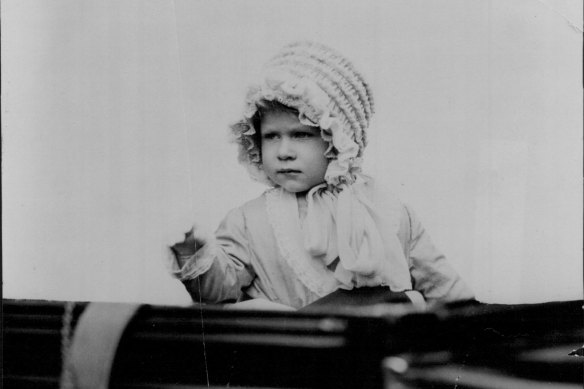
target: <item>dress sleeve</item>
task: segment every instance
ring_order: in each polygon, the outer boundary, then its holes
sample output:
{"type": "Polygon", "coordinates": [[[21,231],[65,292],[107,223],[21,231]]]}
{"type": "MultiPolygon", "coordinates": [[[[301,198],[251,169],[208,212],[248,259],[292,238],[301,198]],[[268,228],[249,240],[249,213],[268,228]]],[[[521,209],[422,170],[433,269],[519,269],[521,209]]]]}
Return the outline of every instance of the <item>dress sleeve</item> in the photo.
{"type": "Polygon", "coordinates": [[[420,291],[426,299],[439,299],[443,301],[470,300],[474,298],[474,294],[471,290],[448,262],[445,257],[434,245],[425,229],[411,209],[406,206],[405,209],[408,215],[410,228],[409,241],[409,251],[410,271],[414,289],[420,291]]]}
{"type": "Polygon", "coordinates": [[[255,277],[255,273],[251,265],[251,254],[246,233],[245,217],[241,209],[233,209],[221,223],[212,239],[208,240],[204,245],[193,254],[187,253],[182,255],[177,250],[173,250],[175,265],[172,270],[176,278],[181,280],[195,302],[217,303],[238,301],[243,295],[243,290],[249,286],[255,277]]]}

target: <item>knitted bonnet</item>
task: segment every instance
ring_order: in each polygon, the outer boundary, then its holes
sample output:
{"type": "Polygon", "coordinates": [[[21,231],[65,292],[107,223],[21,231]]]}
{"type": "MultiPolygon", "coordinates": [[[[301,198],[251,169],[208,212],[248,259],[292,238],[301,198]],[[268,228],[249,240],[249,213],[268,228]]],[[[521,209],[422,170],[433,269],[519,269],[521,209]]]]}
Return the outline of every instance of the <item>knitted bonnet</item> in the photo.
{"type": "Polygon", "coordinates": [[[254,179],[274,186],[263,170],[257,134],[260,130],[255,128],[252,119],[263,101],[276,101],[299,112],[299,119],[302,124],[319,127],[323,138],[329,145],[324,155],[331,160],[325,175],[325,180],[330,188],[336,188],[345,183],[352,184],[360,170],[362,154],[367,142],[366,133],[374,108],[373,99],[368,85],[350,61],[333,49],[321,44],[312,42],[296,42],[286,46],[265,65],[259,81],[248,88],[243,118],[231,126],[232,131],[239,148],[239,161],[247,168],[254,179]]]}

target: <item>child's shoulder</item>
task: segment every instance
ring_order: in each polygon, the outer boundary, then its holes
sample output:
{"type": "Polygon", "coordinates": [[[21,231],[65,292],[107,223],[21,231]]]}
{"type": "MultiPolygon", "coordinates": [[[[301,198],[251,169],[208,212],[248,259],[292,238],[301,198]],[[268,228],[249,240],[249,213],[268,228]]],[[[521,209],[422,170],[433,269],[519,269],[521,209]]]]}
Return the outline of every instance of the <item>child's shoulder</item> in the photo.
{"type": "Polygon", "coordinates": [[[365,185],[367,196],[375,205],[376,209],[385,220],[390,220],[393,225],[393,228],[402,233],[410,230],[413,214],[409,205],[401,200],[395,192],[386,184],[382,184],[377,181],[369,177],[365,185]]]}
{"type": "Polygon", "coordinates": [[[248,224],[264,220],[265,206],[265,194],[262,194],[254,198],[246,201],[240,205],[229,209],[226,214],[221,224],[239,226],[247,226],[248,224]]]}
{"type": "Polygon", "coordinates": [[[368,197],[376,203],[380,203],[387,207],[400,213],[406,213],[409,208],[408,203],[404,203],[390,186],[368,177],[367,181],[365,181],[365,188],[368,197]]]}
{"type": "Polygon", "coordinates": [[[264,211],[266,207],[267,196],[274,192],[278,190],[275,188],[271,188],[266,190],[262,193],[256,197],[246,201],[238,207],[235,209],[237,209],[245,214],[256,213],[264,211]]]}

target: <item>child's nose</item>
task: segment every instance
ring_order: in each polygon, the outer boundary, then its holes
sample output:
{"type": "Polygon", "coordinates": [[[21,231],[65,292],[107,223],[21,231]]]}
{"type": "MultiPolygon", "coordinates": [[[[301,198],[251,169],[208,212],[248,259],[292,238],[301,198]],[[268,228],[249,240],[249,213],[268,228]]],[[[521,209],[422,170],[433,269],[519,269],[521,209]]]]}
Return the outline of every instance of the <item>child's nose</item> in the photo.
{"type": "Polygon", "coordinates": [[[294,159],[295,157],[295,153],[293,145],[291,140],[287,138],[282,138],[282,139],[279,144],[278,151],[278,158],[281,160],[294,159]]]}

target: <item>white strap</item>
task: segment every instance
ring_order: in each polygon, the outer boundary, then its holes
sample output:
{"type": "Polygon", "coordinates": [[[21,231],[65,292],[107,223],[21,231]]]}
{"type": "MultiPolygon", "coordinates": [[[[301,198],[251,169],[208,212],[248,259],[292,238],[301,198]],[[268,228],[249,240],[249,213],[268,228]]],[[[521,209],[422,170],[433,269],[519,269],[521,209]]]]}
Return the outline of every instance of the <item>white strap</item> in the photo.
{"type": "Polygon", "coordinates": [[[407,290],[409,291],[404,291],[404,292],[411,301],[414,307],[415,307],[421,311],[425,311],[427,307],[427,304],[422,294],[419,292],[415,290],[407,290]]]}
{"type": "Polygon", "coordinates": [[[118,344],[127,325],[141,304],[101,303],[90,303],[83,313],[76,328],[70,351],[70,358],[67,368],[71,369],[74,387],[80,389],[108,389],[110,375],[118,344]]]}

